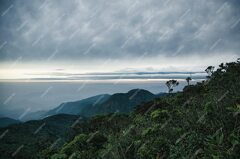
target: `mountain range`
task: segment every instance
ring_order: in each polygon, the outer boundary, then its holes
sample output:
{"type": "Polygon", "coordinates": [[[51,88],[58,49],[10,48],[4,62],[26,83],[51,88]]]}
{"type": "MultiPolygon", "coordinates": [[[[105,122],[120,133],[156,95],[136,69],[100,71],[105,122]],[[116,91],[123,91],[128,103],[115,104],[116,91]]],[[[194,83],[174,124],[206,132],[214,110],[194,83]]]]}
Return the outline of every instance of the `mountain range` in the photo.
{"type": "Polygon", "coordinates": [[[14,124],[0,129],[0,158],[7,159],[13,158],[22,159],[61,159],[78,158],[91,159],[126,158],[133,159],[137,158],[141,159],[180,158],[240,158],[240,119],[240,93],[239,89],[240,85],[240,61],[229,63],[221,64],[217,70],[210,76],[208,80],[200,82],[195,85],[190,85],[185,87],[182,92],[173,93],[160,97],[144,90],[132,90],[126,93],[119,93],[112,95],[102,96],[95,96],[93,100],[89,99],[85,99],[85,102],[71,102],[69,108],[67,103],[48,112],[59,113],[72,107],[76,114],[84,114],[89,117],[86,118],[80,115],[62,114],[53,115],[40,120],[33,120],[18,124],[14,124]],[[87,104],[82,106],[88,100],[92,101],[87,104]],[[89,108],[89,115],[84,111],[89,108]],[[132,109],[131,113],[128,112],[132,109]]]}
{"type": "Polygon", "coordinates": [[[21,123],[19,122],[21,121],[17,120],[11,118],[5,117],[0,117],[0,128],[3,127],[4,127],[14,124],[21,123]]]}
{"type": "MultiPolygon", "coordinates": [[[[132,90],[131,90],[126,93],[118,93],[110,95],[108,94],[102,94],[94,96],[84,99],[76,101],[66,102],[62,103],[58,106],[48,111],[40,111],[28,113],[26,115],[22,116],[21,121],[25,122],[26,121],[43,119],[47,117],[59,114],[80,115],[85,117],[89,117],[102,114],[102,115],[105,114],[117,112],[122,113],[128,113],[132,111],[134,107],[141,104],[152,100],[152,99],[166,95],[166,93],[162,93],[156,94],[156,95],[146,90],[142,89],[134,89],[132,90]]],[[[4,119],[0,119],[0,125],[2,122],[4,127],[4,119]]],[[[12,123],[10,122],[6,126],[12,123]]],[[[12,118],[8,118],[9,120],[12,118]]],[[[11,119],[14,120],[16,119],[11,119]]]]}
{"type": "Polygon", "coordinates": [[[46,117],[59,114],[63,114],[80,115],[86,117],[90,117],[95,115],[113,113],[113,112],[128,113],[132,111],[134,107],[145,102],[147,102],[153,99],[159,97],[164,96],[167,94],[165,93],[160,93],[156,95],[146,90],[142,89],[135,89],[131,90],[126,93],[117,93],[112,95],[106,94],[102,94],[76,101],[69,102],[65,102],[56,107],[55,108],[48,111],[42,111],[30,113],[23,117],[22,120],[24,121],[42,119],[46,117]]]}
{"type": "Polygon", "coordinates": [[[1,143],[0,152],[2,154],[0,158],[7,158],[7,156],[12,156],[12,153],[19,148],[20,145],[24,146],[23,150],[22,151],[30,156],[23,155],[25,156],[19,156],[17,157],[24,158],[31,158],[32,155],[36,152],[42,149],[47,145],[49,146],[51,143],[58,142],[55,144],[59,144],[59,145],[63,144],[66,138],[66,132],[70,129],[72,124],[76,121],[78,120],[79,116],[73,115],[59,114],[49,117],[45,118],[41,120],[35,120],[29,121],[24,123],[11,125],[6,128],[0,128],[0,134],[2,134],[0,138],[1,139],[1,143]],[[27,153],[31,150],[32,154],[27,153]],[[7,150],[8,152],[5,151],[7,150]]]}
{"type": "MultiPolygon", "coordinates": [[[[20,144],[26,147],[22,151],[25,156],[17,156],[23,159],[27,155],[31,156],[28,151],[34,152],[38,152],[48,145],[51,147],[51,143],[58,142],[57,145],[61,146],[70,138],[72,133],[75,133],[71,130],[75,124],[79,126],[79,123],[84,122],[83,129],[86,128],[89,132],[89,125],[93,126],[94,124],[99,125],[99,121],[90,120],[88,125],[86,121],[91,117],[98,115],[105,115],[109,114],[111,117],[111,113],[121,113],[127,114],[132,111],[139,105],[152,100],[158,97],[166,95],[165,93],[161,93],[156,95],[146,90],[140,89],[134,89],[124,93],[118,93],[111,95],[107,94],[103,94],[87,98],[82,100],[71,102],[66,102],[61,104],[57,107],[51,110],[47,111],[43,111],[31,113],[28,114],[21,119],[27,121],[20,124],[19,125],[20,121],[9,118],[0,118],[0,134],[3,134],[1,138],[3,138],[2,140],[3,144],[0,148],[0,153],[4,154],[6,158],[12,154],[4,152],[8,149],[8,152],[13,152],[17,149],[20,144]]],[[[119,120],[124,121],[127,117],[123,117],[119,120]]]]}

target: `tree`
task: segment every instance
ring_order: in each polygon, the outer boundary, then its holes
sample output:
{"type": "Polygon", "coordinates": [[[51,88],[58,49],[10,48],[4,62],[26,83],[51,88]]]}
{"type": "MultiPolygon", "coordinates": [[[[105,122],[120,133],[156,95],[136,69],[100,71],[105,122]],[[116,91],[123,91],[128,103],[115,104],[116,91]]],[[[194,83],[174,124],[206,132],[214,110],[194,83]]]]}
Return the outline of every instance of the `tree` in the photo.
{"type": "Polygon", "coordinates": [[[179,85],[179,82],[176,80],[170,80],[166,82],[166,84],[168,88],[169,93],[171,93],[173,90],[173,88],[179,85]]]}
{"type": "Polygon", "coordinates": [[[189,84],[192,79],[191,77],[187,77],[186,80],[188,84],[189,87],[189,84]]]}
{"type": "Polygon", "coordinates": [[[207,72],[208,75],[207,78],[211,78],[212,73],[213,75],[214,69],[216,67],[212,66],[208,66],[206,70],[204,71],[207,72]]]}

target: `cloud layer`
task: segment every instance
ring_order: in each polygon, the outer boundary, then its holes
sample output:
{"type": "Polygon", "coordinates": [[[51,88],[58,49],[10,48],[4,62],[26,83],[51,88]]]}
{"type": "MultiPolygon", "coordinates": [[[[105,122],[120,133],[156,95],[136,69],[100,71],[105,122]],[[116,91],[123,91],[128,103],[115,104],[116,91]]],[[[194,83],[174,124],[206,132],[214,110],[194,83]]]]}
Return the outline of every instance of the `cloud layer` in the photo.
{"type": "Polygon", "coordinates": [[[128,0],[72,0],[66,1],[62,0],[40,1],[24,0],[26,1],[12,0],[1,1],[0,31],[1,35],[0,40],[0,57],[2,61],[11,60],[16,60],[20,58],[24,61],[39,60],[80,60],[102,59],[111,58],[115,59],[140,58],[138,57],[148,58],[164,56],[169,58],[177,56],[187,56],[198,55],[207,58],[214,54],[229,54],[229,57],[235,55],[239,56],[240,44],[239,46],[240,34],[240,6],[238,0],[203,0],[199,1],[185,0],[138,0],[134,1],[128,0]]]}

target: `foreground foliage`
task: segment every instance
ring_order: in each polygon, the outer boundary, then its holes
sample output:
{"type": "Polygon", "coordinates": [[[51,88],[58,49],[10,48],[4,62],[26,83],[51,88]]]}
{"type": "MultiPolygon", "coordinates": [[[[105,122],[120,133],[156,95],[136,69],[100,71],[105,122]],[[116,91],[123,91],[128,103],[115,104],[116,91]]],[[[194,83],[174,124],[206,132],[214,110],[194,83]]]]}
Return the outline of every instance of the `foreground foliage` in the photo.
{"type": "Polygon", "coordinates": [[[88,119],[70,115],[62,115],[52,116],[43,120],[27,122],[10,126],[5,129],[0,129],[1,137],[0,154],[0,158],[35,159],[113,159],[140,159],[191,158],[236,159],[240,158],[240,89],[240,61],[220,65],[218,69],[209,76],[206,81],[193,85],[189,85],[184,88],[183,92],[173,93],[159,98],[138,106],[135,109],[131,114],[119,114],[117,110],[110,114],[106,115],[99,115],[88,119]]]}
{"type": "Polygon", "coordinates": [[[240,115],[240,62],[233,62],[231,63],[223,64],[205,81],[194,86],[192,85],[185,87],[183,92],[168,95],[170,96],[160,98],[137,107],[131,115],[127,116],[116,114],[111,114],[107,116],[99,116],[86,123],[81,123],[75,126],[71,133],[75,136],[73,140],[67,143],[54,154],[49,153],[50,159],[70,158],[74,159],[107,158],[114,158],[118,159],[127,158],[149,159],[176,158],[212,158],[216,159],[221,158],[240,158],[240,123],[239,119],[240,115]]]}

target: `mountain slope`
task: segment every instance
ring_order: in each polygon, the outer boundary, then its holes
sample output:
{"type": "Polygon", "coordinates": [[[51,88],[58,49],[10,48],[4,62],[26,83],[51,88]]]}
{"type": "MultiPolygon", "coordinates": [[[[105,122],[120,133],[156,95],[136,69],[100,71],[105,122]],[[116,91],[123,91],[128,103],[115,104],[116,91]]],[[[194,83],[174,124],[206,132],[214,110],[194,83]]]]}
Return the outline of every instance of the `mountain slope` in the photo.
{"type": "Polygon", "coordinates": [[[111,113],[118,111],[122,113],[128,113],[133,110],[134,107],[144,102],[150,101],[151,100],[157,97],[166,95],[164,93],[156,95],[155,95],[148,91],[140,89],[135,89],[125,93],[118,93],[111,95],[105,94],[99,95],[84,99],[79,101],[62,103],[61,105],[51,110],[44,114],[44,117],[62,113],[65,114],[79,115],[89,117],[100,114],[104,114],[111,113]]]}
{"type": "MultiPolygon", "coordinates": [[[[123,114],[115,113],[104,115],[99,115],[86,120],[80,120],[79,116],[65,115],[58,115],[49,117],[39,121],[31,121],[21,124],[12,125],[4,129],[0,129],[1,139],[0,151],[1,155],[0,158],[8,159],[22,145],[25,146],[16,154],[15,158],[48,158],[55,159],[82,158],[86,159],[113,158],[121,159],[122,158],[133,159],[137,158],[141,159],[192,158],[225,158],[234,159],[240,158],[240,73],[240,62],[231,62],[233,63],[222,64],[212,75],[209,79],[203,82],[188,86],[184,88],[183,92],[173,93],[163,97],[155,99],[137,106],[131,114],[123,114]],[[54,144],[60,137],[61,143],[54,144]],[[39,129],[44,122],[46,124],[40,129],[39,129]],[[63,145],[64,141],[68,142],[63,145]]],[[[139,91],[140,99],[137,99],[136,90],[123,94],[117,94],[110,99],[106,100],[103,105],[98,104],[111,110],[115,110],[115,103],[108,102],[114,100],[132,100],[136,97],[135,102],[141,102],[142,99],[139,91]]],[[[119,105],[118,108],[124,107],[124,105],[119,105]]]]}
{"type": "Polygon", "coordinates": [[[148,91],[140,89],[133,89],[126,93],[117,93],[110,96],[105,102],[101,103],[97,103],[88,107],[86,107],[82,110],[81,115],[86,116],[91,116],[99,114],[105,114],[117,112],[124,113],[128,113],[132,111],[134,107],[145,102],[147,102],[157,97],[155,95],[148,91]]]}
{"type": "Polygon", "coordinates": [[[62,103],[61,105],[49,111],[45,114],[45,116],[49,116],[57,114],[62,114],[60,113],[66,114],[79,115],[83,108],[93,105],[97,100],[100,104],[101,103],[107,100],[110,96],[111,95],[105,94],[101,94],[103,95],[99,95],[87,98],[79,101],[71,102],[62,103]]]}
{"type": "Polygon", "coordinates": [[[67,144],[65,144],[56,154],[50,154],[52,159],[60,158],[64,159],[71,158],[83,158],[87,159],[98,158],[105,158],[150,159],[165,159],[169,158],[173,159],[184,158],[215,158],[219,159],[224,158],[235,159],[240,158],[240,89],[240,61],[220,65],[218,69],[212,74],[211,78],[206,81],[185,87],[183,92],[175,93],[162,98],[156,99],[147,103],[138,106],[134,112],[130,114],[126,123],[118,123],[113,119],[121,117],[117,114],[106,116],[99,116],[94,118],[94,122],[82,129],[83,125],[81,124],[76,125],[75,138],[67,144]]]}
{"type": "MultiPolygon", "coordinates": [[[[108,129],[105,124],[106,122],[102,123],[99,117],[87,121],[83,118],[80,118],[76,115],[59,114],[57,115],[50,116],[40,120],[36,120],[30,121],[20,124],[12,125],[0,130],[0,134],[5,134],[6,130],[8,132],[3,136],[1,140],[0,152],[4,158],[8,158],[22,145],[24,145],[24,149],[16,156],[19,158],[36,158],[36,156],[30,156],[34,154],[42,155],[46,153],[51,153],[56,151],[49,149],[60,137],[61,140],[57,147],[58,147],[73,136],[77,132],[79,132],[79,128],[70,127],[75,124],[75,121],[78,126],[80,121],[82,122],[80,130],[87,132],[101,126],[104,131],[108,129]],[[42,151],[46,149],[46,152],[42,151]]],[[[137,105],[150,100],[156,97],[155,95],[145,90],[139,90],[135,89],[137,90],[132,90],[126,93],[118,93],[111,96],[105,95],[96,96],[79,101],[66,103],[62,106],[60,106],[48,112],[48,115],[61,112],[68,113],[74,113],[76,114],[84,108],[88,109],[88,115],[92,115],[101,113],[105,114],[106,113],[115,112],[117,108],[121,112],[128,112],[133,109],[137,105]],[[98,108],[95,113],[95,108],[98,108]]],[[[109,129],[112,131],[119,131],[123,127],[122,124],[127,124],[129,120],[127,116],[122,116],[117,118],[118,120],[113,119],[108,121],[110,125],[116,125],[109,129]]],[[[107,119],[105,117],[101,120],[105,121],[107,119]]],[[[112,113],[107,116],[112,116],[112,113]]]]}
{"type": "Polygon", "coordinates": [[[0,153],[0,157],[5,159],[12,158],[12,155],[18,148],[24,146],[17,156],[18,159],[33,158],[37,158],[37,154],[48,147],[51,147],[58,139],[58,145],[62,145],[67,138],[66,133],[71,127],[74,122],[79,121],[79,116],[73,115],[61,114],[49,117],[42,120],[29,121],[24,123],[12,125],[4,128],[0,128],[1,140],[0,153]]]}
{"type": "Polygon", "coordinates": [[[42,110],[44,111],[39,111],[27,113],[26,115],[21,118],[21,121],[38,120],[40,120],[44,118],[46,113],[49,111],[46,111],[42,110]]]}
{"type": "Polygon", "coordinates": [[[14,124],[20,123],[20,121],[6,117],[1,117],[0,120],[0,128],[8,126],[14,124]]]}

